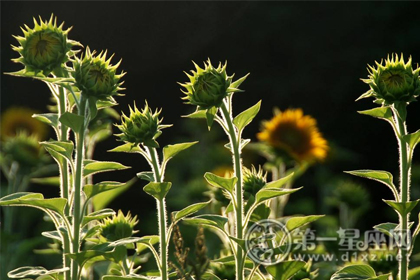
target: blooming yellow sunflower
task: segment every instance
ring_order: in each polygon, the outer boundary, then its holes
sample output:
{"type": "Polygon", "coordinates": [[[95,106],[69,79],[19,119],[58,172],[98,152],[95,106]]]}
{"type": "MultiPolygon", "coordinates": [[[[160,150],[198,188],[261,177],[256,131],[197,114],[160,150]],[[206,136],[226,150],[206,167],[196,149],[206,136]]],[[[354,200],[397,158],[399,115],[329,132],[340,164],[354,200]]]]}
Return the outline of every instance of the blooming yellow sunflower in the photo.
{"type": "Polygon", "coordinates": [[[275,115],[270,121],[264,121],[262,124],[262,131],[256,135],[260,141],[265,142],[272,147],[277,150],[283,151],[299,162],[307,161],[305,162],[321,161],[326,158],[328,149],[328,143],[322,136],[318,129],[317,124],[315,119],[308,115],[304,115],[302,109],[288,109],[283,112],[279,111],[275,115]]]}
{"type": "Polygon", "coordinates": [[[33,135],[40,139],[45,139],[47,133],[47,129],[46,125],[35,119],[31,116],[36,112],[28,108],[20,107],[11,107],[4,112],[1,117],[1,121],[0,125],[1,129],[0,134],[2,139],[9,137],[14,137],[20,132],[24,132],[29,135],[33,135]]]}

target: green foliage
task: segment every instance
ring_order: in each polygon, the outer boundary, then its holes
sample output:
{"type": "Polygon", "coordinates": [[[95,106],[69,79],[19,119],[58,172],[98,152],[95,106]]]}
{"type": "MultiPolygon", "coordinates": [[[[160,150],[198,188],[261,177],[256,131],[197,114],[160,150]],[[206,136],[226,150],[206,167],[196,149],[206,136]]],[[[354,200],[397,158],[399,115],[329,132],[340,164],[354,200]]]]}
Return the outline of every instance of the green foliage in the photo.
{"type": "Polygon", "coordinates": [[[172,183],[168,182],[161,182],[163,183],[157,182],[150,182],[150,183],[146,185],[143,189],[146,193],[154,197],[155,199],[160,200],[164,199],[169,191],[172,185],[172,183]]]}
{"type": "Polygon", "coordinates": [[[301,261],[284,261],[286,262],[281,262],[277,264],[268,266],[266,268],[267,272],[276,280],[286,280],[290,278],[295,274],[302,268],[305,266],[305,262],[301,261]]]}
{"type": "Polygon", "coordinates": [[[377,276],[373,268],[367,265],[351,265],[343,268],[332,275],[331,280],[339,280],[350,279],[361,280],[365,279],[374,280],[387,280],[389,276],[389,274],[377,276]]]}

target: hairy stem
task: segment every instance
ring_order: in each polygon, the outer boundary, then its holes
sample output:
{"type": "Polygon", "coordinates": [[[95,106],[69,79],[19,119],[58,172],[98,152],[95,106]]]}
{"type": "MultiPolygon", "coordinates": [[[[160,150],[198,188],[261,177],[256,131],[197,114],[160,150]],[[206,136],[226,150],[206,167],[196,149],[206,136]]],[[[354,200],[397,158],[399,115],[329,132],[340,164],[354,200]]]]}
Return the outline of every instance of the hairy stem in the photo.
{"type": "MultiPolygon", "coordinates": [[[[80,225],[82,221],[83,217],[83,213],[81,210],[81,198],[83,179],[83,169],[84,147],[85,125],[83,124],[81,130],[75,133],[76,143],[76,169],[74,179],[73,218],[73,234],[72,249],[72,253],[78,253],[80,248],[80,225]]],[[[85,117],[86,105],[86,100],[82,94],[80,104],[78,115],[85,117]]],[[[72,275],[71,280],[77,280],[79,267],[75,261],[72,261],[71,268],[72,275]]]]}
{"type": "MultiPolygon", "coordinates": [[[[156,199],[157,204],[158,218],[159,227],[160,247],[160,261],[161,265],[160,270],[162,280],[168,280],[168,266],[167,253],[168,255],[167,248],[167,218],[165,198],[160,199],[156,199]]],[[[150,155],[151,160],[151,164],[156,182],[163,182],[163,176],[162,171],[159,165],[159,162],[157,152],[155,148],[151,148],[147,147],[150,155]]]]}
{"type": "MultiPolygon", "coordinates": [[[[232,149],[233,163],[234,167],[234,173],[238,180],[235,189],[235,193],[236,207],[235,211],[236,217],[236,238],[243,239],[243,203],[242,170],[242,166],[240,146],[240,139],[238,139],[238,133],[234,126],[231,114],[228,110],[224,102],[221,107],[222,114],[228,128],[228,134],[230,142],[232,149]]],[[[238,243],[237,247],[235,260],[236,264],[236,280],[244,280],[244,270],[243,266],[244,262],[243,250],[238,243]]]]}
{"type": "MultiPolygon", "coordinates": [[[[409,148],[407,143],[403,138],[407,133],[405,121],[400,118],[396,112],[394,116],[397,125],[398,133],[396,133],[400,151],[399,155],[400,165],[400,196],[402,204],[410,201],[409,184],[410,186],[410,174],[411,164],[408,157],[408,152],[409,148]]],[[[400,220],[401,236],[401,241],[402,245],[399,249],[398,255],[400,259],[399,264],[399,280],[408,280],[409,250],[408,246],[410,237],[408,230],[409,217],[409,213],[403,215],[399,215],[400,220]]]]}

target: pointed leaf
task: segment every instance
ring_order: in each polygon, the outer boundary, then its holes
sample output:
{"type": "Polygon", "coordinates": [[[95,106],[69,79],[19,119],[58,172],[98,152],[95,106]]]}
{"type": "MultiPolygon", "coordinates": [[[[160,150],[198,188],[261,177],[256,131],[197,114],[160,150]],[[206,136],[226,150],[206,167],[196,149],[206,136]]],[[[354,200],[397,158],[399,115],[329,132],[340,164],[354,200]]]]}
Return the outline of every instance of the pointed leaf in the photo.
{"type": "Polygon", "coordinates": [[[45,185],[56,186],[60,186],[60,177],[56,176],[54,177],[36,178],[31,178],[31,182],[38,184],[45,185]]]}
{"type": "Polygon", "coordinates": [[[293,193],[301,189],[302,188],[290,189],[271,189],[266,188],[259,190],[256,195],[256,199],[255,204],[257,205],[267,200],[272,198],[281,196],[293,193]]]}
{"type": "Polygon", "coordinates": [[[90,222],[91,221],[97,220],[101,220],[105,218],[116,214],[114,210],[108,208],[93,212],[85,216],[84,217],[82,225],[83,226],[90,222]]]}
{"type": "Polygon", "coordinates": [[[15,193],[4,197],[0,199],[0,206],[25,206],[38,208],[44,210],[51,210],[56,212],[62,215],[65,207],[67,203],[67,200],[63,198],[58,198],[44,199],[42,194],[34,193],[15,193]]]}
{"type": "Polygon", "coordinates": [[[386,106],[384,107],[379,107],[368,110],[363,111],[359,111],[357,112],[364,115],[368,115],[376,118],[383,119],[389,122],[392,122],[393,120],[393,115],[392,110],[390,107],[386,106]]]}
{"type": "Polygon", "coordinates": [[[69,127],[74,131],[72,132],[78,133],[80,132],[84,125],[84,117],[73,113],[68,112],[64,112],[59,119],[60,122],[69,127]]]}
{"type": "Polygon", "coordinates": [[[193,204],[179,211],[173,212],[174,216],[174,220],[173,223],[177,223],[180,220],[184,218],[197,212],[207,206],[211,201],[210,199],[210,201],[193,204]]]}
{"type": "Polygon", "coordinates": [[[105,161],[91,161],[84,166],[83,175],[83,176],[87,176],[98,173],[126,169],[131,167],[129,167],[125,166],[117,162],[105,161]]]}
{"type": "Polygon", "coordinates": [[[281,262],[274,265],[267,266],[265,267],[268,273],[276,280],[287,280],[297,273],[299,270],[305,266],[305,262],[301,261],[283,261],[285,262],[281,262]]]}
{"type": "Polygon", "coordinates": [[[399,202],[388,200],[382,200],[386,203],[394,209],[394,210],[402,215],[405,215],[411,212],[418,203],[420,201],[418,200],[407,202],[399,202]]]}
{"type": "Polygon", "coordinates": [[[155,181],[154,174],[153,172],[149,171],[143,171],[145,172],[140,172],[136,174],[137,177],[143,180],[150,181],[148,182],[153,182],[155,181]]]}
{"type": "Polygon", "coordinates": [[[373,268],[368,265],[349,265],[351,266],[347,266],[336,272],[332,275],[331,280],[346,280],[350,279],[355,280],[372,279],[376,279],[377,277],[375,272],[373,268]]]}
{"type": "Polygon", "coordinates": [[[96,117],[98,109],[96,103],[97,103],[97,99],[94,97],[89,97],[88,100],[88,105],[90,116],[90,120],[92,120],[96,117]]]}
{"type": "MultiPolygon", "coordinates": [[[[249,139],[241,139],[240,145],[239,149],[240,148],[241,151],[246,145],[250,143],[251,140],[249,139]]],[[[232,152],[231,145],[231,143],[228,143],[223,146],[228,149],[228,150],[232,152]]]]}
{"type": "Polygon", "coordinates": [[[126,185],[131,182],[123,183],[111,181],[105,181],[92,185],[88,184],[83,187],[83,191],[85,192],[87,200],[100,193],[108,191],[117,188],[126,186],[126,185]]]}
{"type": "Polygon", "coordinates": [[[69,141],[45,141],[40,143],[56,160],[60,160],[60,156],[62,156],[68,160],[69,161],[71,161],[73,152],[74,146],[73,142],[69,141]]]}
{"type": "Polygon", "coordinates": [[[292,172],[286,176],[275,181],[270,182],[265,185],[264,188],[271,189],[279,189],[284,186],[284,185],[288,183],[293,179],[294,173],[292,172]]]}
{"type": "Polygon", "coordinates": [[[62,238],[60,234],[57,230],[53,231],[50,231],[42,232],[42,235],[48,238],[54,239],[55,240],[59,240],[57,241],[62,242],[62,238]]]}
{"type": "Polygon", "coordinates": [[[144,241],[144,238],[142,237],[129,237],[121,239],[120,239],[109,244],[110,247],[114,247],[124,245],[131,244],[144,241]]]}
{"type": "Polygon", "coordinates": [[[43,267],[39,266],[35,267],[27,266],[23,267],[21,267],[11,271],[7,274],[9,278],[22,278],[30,276],[51,275],[55,274],[59,274],[69,270],[69,268],[63,268],[51,270],[48,270],[43,267]]]}
{"type": "Polygon", "coordinates": [[[286,224],[286,227],[289,232],[306,225],[321,218],[325,216],[326,215],[311,215],[309,216],[297,217],[293,217],[288,220],[286,224]]]}
{"type": "Polygon", "coordinates": [[[261,101],[258,102],[258,103],[244,111],[235,117],[233,120],[234,125],[236,126],[239,131],[242,131],[254,118],[258,113],[260,109],[261,103],[261,101]]]}
{"type": "Polygon", "coordinates": [[[198,225],[214,227],[224,231],[224,227],[228,220],[227,218],[219,215],[205,214],[204,215],[200,215],[195,217],[183,219],[186,224],[194,225],[198,225]]]}
{"type": "Polygon", "coordinates": [[[398,224],[392,223],[381,223],[383,224],[379,224],[373,227],[374,228],[383,233],[389,235],[387,236],[393,237],[393,233],[392,232],[397,228],[398,224]]]}
{"type": "Polygon", "coordinates": [[[168,182],[150,182],[150,183],[146,185],[143,189],[146,193],[150,195],[159,200],[162,200],[166,196],[169,191],[171,187],[172,183],[168,182]]]}
{"type": "Polygon", "coordinates": [[[206,117],[206,110],[196,110],[196,111],[188,115],[183,116],[183,117],[192,118],[200,118],[205,119],[206,117]]]}
{"type": "Polygon", "coordinates": [[[219,108],[213,107],[209,109],[207,109],[206,114],[207,125],[210,132],[210,130],[212,125],[216,114],[218,109],[219,108]]]}
{"type": "Polygon", "coordinates": [[[248,74],[247,74],[244,76],[240,78],[234,82],[231,83],[230,88],[238,88],[246,79],[250,74],[249,72],[248,74]]]}
{"type": "Polygon", "coordinates": [[[163,164],[165,164],[176,155],[182,151],[183,151],[198,143],[198,141],[193,142],[181,143],[172,145],[168,145],[163,148],[163,164]]]}
{"type": "Polygon", "coordinates": [[[220,278],[214,274],[210,272],[206,272],[202,275],[202,279],[205,280],[221,280],[221,278],[220,278]]]}
{"type": "Polygon", "coordinates": [[[221,188],[227,191],[231,194],[233,194],[234,189],[237,182],[237,178],[235,177],[231,178],[227,178],[221,177],[209,172],[206,172],[204,176],[204,177],[209,184],[215,187],[221,188]]]}
{"type": "Polygon", "coordinates": [[[403,136],[403,140],[408,143],[411,149],[414,149],[419,142],[420,144],[420,130],[417,131],[413,133],[403,136]]]}
{"type": "Polygon", "coordinates": [[[109,152],[117,152],[134,153],[140,153],[141,151],[141,149],[137,146],[139,145],[134,145],[134,147],[131,143],[127,143],[122,145],[121,145],[113,149],[108,151],[109,152]]]}
{"type": "Polygon", "coordinates": [[[346,171],[344,172],[352,175],[370,179],[380,182],[384,184],[390,188],[393,193],[395,198],[397,199],[398,197],[398,193],[394,184],[393,183],[393,177],[391,173],[385,171],[375,170],[357,170],[353,171],[346,171]]]}
{"type": "Polygon", "coordinates": [[[129,280],[133,279],[146,280],[153,280],[154,278],[137,274],[128,274],[130,275],[122,276],[109,275],[105,275],[100,279],[105,280],[129,280]]]}
{"type": "Polygon", "coordinates": [[[58,114],[52,113],[46,113],[44,114],[34,114],[33,117],[34,118],[53,127],[57,127],[58,125],[58,114]]]}
{"type": "Polygon", "coordinates": [[[104,193],[101,193],[96,195],[92,198],[92,202],[95,210],[99,210],[104,208],[116,198],[130,188],[137,180],[138,179],[134,178],[133,179],[127,182],[126,185],[121,187],[110,190],[104,193]]]}

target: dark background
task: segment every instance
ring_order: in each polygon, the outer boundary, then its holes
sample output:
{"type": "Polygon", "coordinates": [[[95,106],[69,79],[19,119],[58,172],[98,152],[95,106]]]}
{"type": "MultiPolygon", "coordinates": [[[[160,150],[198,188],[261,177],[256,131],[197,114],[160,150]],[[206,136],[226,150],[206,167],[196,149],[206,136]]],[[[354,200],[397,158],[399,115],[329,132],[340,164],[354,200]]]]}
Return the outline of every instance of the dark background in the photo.
{"type": "MultiPolygon", "coordinates": [[[[420,60],[420,3],[414,2],[107,2],[20,2],[1,2],[1,73],[19,70],[22,66],[11,62],[17,55],[9,46],[17,43],[12,34],[21,35],[20,26],[26,24],[32,27],[32,16],[47,18],[53,13],[68,26],[74,26],[68,37],[96,50],[106,49],[115,55],[114,62],[122,58],[121,68],[128,73],[124,76],[126,97],[118,97],[117,111],[127,111],[127,105],[136,102],[140,108],[146,98],[151,107],[163,108],[164,123],[175,123],[174,127],[166,130],[159,141],[163,146],[193,134],[179,117],[195,110],[192,106],[182,104],[180,86],[175,82],[185,82],[187,78],[183,72],[193,69],[192,60],[200,63],[210,57],[214,63],[228,61],[228,74],[236,73],[237,79],[250,71],[250,77],[240,87],[246,91],[235,95],[234,104],[236,114],[262,99],[262,108],[256,119],[247,130],[244,136],[255,140],[261,120],[272,118],[272,107],[283,109],[299,107],[318,120],[319,128],[332,147],[331,158],[321,167],[310,169],[300,183],[305,186],[305,190],[295,197],[319,197],[323,186],[315,180],[320,168],[335,176],[342,176],[342,171],[366,168],[398,172],[396,139],[388,123],[357,114],[357,110],[373,108],[372,99],[354,102],[369,87],[359,80],[367,76],[366,66],[394,52],[412,56],[416,65],[420,60]]],[[[46,86],[38,81],[1,75],[1,111],[13,106],[28,106],[45,113],[50,94],[46,86]]],[[[104,153],[117,145],[114,136],[97,147],[96,160],[117,160],[134,168],[114,174],[112,179],[123,181],[148,168],[141,157],[104,153]]],[[[371,212],[362,219],[366,228],[391,219],[397,220],[395,214],[385,217],[382,198],[391,199],[390,192],[376,182],[360,181],[370,190],[372,203],[371,212]]],[[[143,215],[154,213],[154,201],[141,192],[142,182],[138,182],[131,190],[114,202],[113,207],[143,215]]],[[[419,128],[419,104],[414,103],[409,106],[408,129],[412,132],[419,128]]],[[[320,199],[314,202],[316,211],[322,215],[320,199]]],[[[152,228],[140,227],[143,233],[153,232],[152,228]]],[[[418,197],[419,191],[413,190],[413,199],[418,197]]],[[[177,191],[174,187],[172,196],[176,199],[177,191]]]]}

